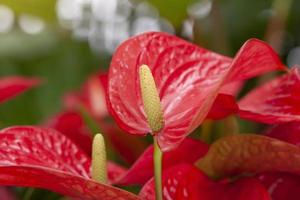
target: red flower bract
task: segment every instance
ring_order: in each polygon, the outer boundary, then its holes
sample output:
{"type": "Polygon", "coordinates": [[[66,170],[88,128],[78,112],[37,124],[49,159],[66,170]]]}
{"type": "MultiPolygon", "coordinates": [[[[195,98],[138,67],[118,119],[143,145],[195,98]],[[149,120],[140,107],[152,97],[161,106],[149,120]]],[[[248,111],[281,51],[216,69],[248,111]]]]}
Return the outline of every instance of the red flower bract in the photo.
{"type": "MultiPolygon", "coordinates": [[[[138,200],[139,198],[132,194],[123,190],[104,184],[98,183],[90,179],[90,158],[87,156],[65,136],[53,130],[34,127],[15,127],[6,129],[0,131],[0,185],[37,187],[51,190],[68,196],[86,200],[108,200],[115,199],[138,200]]],[[[108,174],[110,178],[116,174],[108,174]]]]}
{"type": "MultiPolygon", "coordinates": [[[[299,174],[300,174],[299,161],[300,150],[297,146],[269,137],[250,134],[232,136],[220,139],[211,145],[209,151],[204,157],[200,156],[196,165],[202,170],[196,168],[187,162],[175,165],[163,171],[163,194],[165,200],[181,200],[185,199],[194,200],[200,199],[211,200],[225,200],[229,199],[244,200],[256,200],[258,199],[267,200],[271,199],[270,196],[275,200],[296,199],[299,190],[297,189],[300,183],[299,174]],[[207,175],[214,177],[223,177],[223,179],[215,180],[211,179],[207,175]],[[228,177],[234,177],[232,180],[228,177]]],[[[154,180],[152,179],[146,183],[141,191],[140,196],[146,200],[155,200],[154,180]]],[[[297,138],[289,136],[288,138],[297,138]]]]}
{"type": "Polygon", "coordinates": [[[108,100],[109,110],[120,126],[125,130],[133,134],[145,135],[146,133],[151,132],[146,119],[141,98],[140,86],[138,74],[139,67],[144,64],[148,65],[153,74],[160,97],[165,121],[165,127],[157,134],[159,144],[163,151],[166,151],[176,147],[184,138],[188,134],[196,128],[204,120],[215,100],[222,86],[232,82],[249,78],[272,70],[284,68],[277,56],[267,44],[255,39],[250,40],[245,43],[233,60],[227,57],[214,53],[178,38],[164,33],[157,33],[153,32],[140,35],[132,38],[123,43],[116,51],[111,62],[108,80],[108,100]]]}
{"type": "Polygon", "coordinates": [[[0,103],[1,103],[15,96],[36,85],[40,82],[38,79],[20,77],[16,76],[12,77],[7,77],[0,79],[0,103]]]}
{"type": "MultiPolygon", "coordinates": [[[[163,157],[163,168],[164,170],[181,163],[185,163],[192,164],[196,162],[199,158],[203,157],[208,150],[208,145],[198,140],[194,140],[192,139],[186,138],[180,145],[179,147],[171,151],[165,153],[163,157]]],[[[131,167],[128,171],[118,178],[114,183],[124,185],[138,184],[142,185],[146,183],[149,179],[153,177],[154,173],[153,164],[153,146],[150,146],[139,158],[131,167]]]]}
{"type": "Polygon", "coordinates": [[[286,74],[280,77],[274,79],[255,89],[244,97],[239,103],[240,110],[240,114],[241,118],[247,119],[260,122],[272,124],[290,122],[296,121],[300,121],[300,70],[298,67],[294,67],[293,69],[286,74]]]}
{"type": "MultiPolygon", "coordinates": [[[[268,190],[272,199],[273,200],[283,200],[287,199],[291,200],[295,200],[299,199],[300,193],[300,176],[298,175],[287,173],[279,173],[274,172],[272,173],[265,173],[258,176],[260,180],[265,186],[268,190]]],[[[296,145],[300,147],[300,122],[292,122],[290,123],[276,125],[268,129],[265,133],[267,136],[282,140],[283,141],[296,145]]]]}
{"type": "Polygon", "coordinates": [[[70,138],[85,151],[89,154],[91,150],[92,136],[93,135],[92,131],[98,131],[105,135],[107,140],[108,148],[112,147],[127,163],[133,163],[143,151],[146,147],[146,143],[136,136],[127,134],[118,127],[111,119],[107,110],[106,103],[107,73],[99,73],[88,78],[79,92],[73,92],[66,95],[64,99],[65,106],[67,110],[51,118],[46,124],[47,126],[55,129],[65,134],[70,138]],[[91,126],[90,120],[95,123],[91,126]]]}
{"type": "MultiPolygon", "coordinates": [[[[216,182],[210,179],[198,169],[191,165],[186,164],[182,164],[173,167],[163,173],[163,184],[164,186],[163,190],[164,200],[197,200],[201,199],[206,200],[270,200],[270,198],[267,191],[259,181],[253,178],[244,178],[239,180],[232,183],[228,181],[224,181],[216,182]]],[[[140,194],[141,198],[144,200],[155,200],[154,180],[152,179],[145,185],[140,194]]]]}

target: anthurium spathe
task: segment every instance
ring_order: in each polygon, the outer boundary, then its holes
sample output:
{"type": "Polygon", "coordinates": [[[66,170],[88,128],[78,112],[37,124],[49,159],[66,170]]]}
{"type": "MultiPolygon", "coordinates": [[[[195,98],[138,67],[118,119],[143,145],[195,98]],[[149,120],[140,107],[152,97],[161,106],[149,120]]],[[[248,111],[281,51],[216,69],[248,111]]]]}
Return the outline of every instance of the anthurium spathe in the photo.
{"type": "MultiPolygon", "coordinates": [[[[186,164],[182,164],[173,167],[164,172],[163,176],[164,194],[164,200],[197,200],[201,199],[206,200],[271,200],[267,191],[261,183],[257,180],[253,178],[243,178],[231,183],[227,180],[218,182],[212,180],[208,177],[202,172],[192,165],[186,164]]],[[[144,200],[155,200],[154,182],[151,179],[144,187],[140,193],[140,197],[144,200]]]]}
{"type": "Polygon", "coordinates": [[[66,111],[58,114],[47,121],[45,125],[48,127],[54,128],[68,137],[89,156],[91,154],[92,140],[92,136],[91,132],[86,125],[83,118],[82,117],[79,112],[73,111],[66,111]]]}
{"type": "MultiPolygon", "coordinates": [[[[207,154],[198,161],[197,168],[190,164],[185,163],[173,166],[163,172],[163,199],[181,200],[186,199],[225,200],[229,199],[244,200],[271,199],[270,195],[275,195],[272,188],[276,189],[277,195],[275,200],[284,200],[287,198],[282,198],[284,193],[278,194],[280,187],[276,188],[278,183],[279,175],[284,179],[280,179],[292,187],[288,189],[285,187],[282,191],[292,194],[297,194],[297,184],[299,183],[296,178],[300,172],[299,161],[300,151],[299,147],[276,139],[264,136],[249,134],[226,137],[222,138],[211,145],[207,154]],[[276,172],[276,176],[269,175],[276,172]]],[[[155,200],[154,183],[152,179],[145,185],[140,194],[143,199],[151,200],[155,200]]]]}
{"type": "MultiPolygon", "coordinates": [[[[172,167],[172,166],[177,165],[183,163],[189,164],[193,164],[200,158],[204,156],[207,152],[209,146],[199,140],[187,138],[177,148],[164,154],[162,164],[163,162],[163,169],[165,170],[172,167]]],[[[135,163],[124,173],[116,179],[113,183],[117,184],[126,185],[133,185],[131,184],[142,185],[146,183],[146,182],[154,176],[153,155],[153,145],[148,147],[135,163]]]]}
{"type": "MultiPolygon", "coordinates": [[[[68,196],[80,199],[89,200],[104,200],[119,199],[138,200],[139,198],[128,192],[91,179],[90,174],[91,160],[70,140],[62,134],[53,130],[34,127],[12,127],[0,131],[0,184],[3,185],[15,186],[36,187],[47,189],[68,196]]],[[[108,171],[108,177],[112,176],[108,171]]],[[[95,151],[98,156],[99,150],[95,151]]],[[[99,166],[99,163],[94,166],[99,166]]]]}
{"type": "Polygon", "coordinates": [[[106,99],[107,77],[107,73],[103,72],[95,74],[89,77],[83,85],[80,91],[74,92],[67,94],[64,98],[64,103],[67,109],[69,109],[73,110],[75,108],[79,109],[78,108],[80,105],[85,107],[86,110],[94,117],[101,121],[103,121],[108,115],[108,113],[106,103],[106,99]]]}
{"type": "Polygon", "coordinates": [[[38,79],[21,77],[19,76],[10,76],[12,77],[8,77],[0,78],[0,103],[1,103],[19,94],[32,87],[37,85],[40,81],[38,79]]]}
{"type": "MultiPolygon", "coordinates": [[[[48,125],[53,127],[61,132],[73,141],[79,147],[87,153],[89,156],[91,152],[92,141],[92,137],[86,126],[84,125],[81,117],[79,113],[73,112],[66,112],[61,114],[49,121],[48,125]]],[[[112,178],[111,183],[121,185],[142,185],[148,181],[153,175],[153,146],[151,145],[145,150],[133,164],[130,168],[122,173],[115,174],[112,178]]],[[[166,169],[170,167],[175,164],[184,163],[188,163],[192,164],[206,153],[208,149],[208,145],[204,143],[199,140],[195,140],[187,138],[182,142],[180,146],[172,151],[168,152],[164,155],[163,162],[163,168],[166,169]]]]}
{"type": "MultiPolygon", "coordinates": [[[[282,200],[286,199],[293,200],[297,200],[300,195],[300,176],[295,174],[285,173],[271,172],[273,173],[265,173],[258,176],[260,180],[265,186],[268,190],[272,199],[275,200],[282,200]]],[[[265,135],[296,145],[299,147],[300,143],[300,122],[291,122],[284,124],[276,125],[268,129],[265,133],[265,135]]]]}
{"type": "Polygon", "coordinates": [[[108,113],[106,103],[107,73],[102,72],[91,76],[87,80],[83,85],[80,91],[68,93],[64,98],[65,110],[50,119],[46,124],[48,126],[56,129],[65,134],[70,138],[86,152],[90,153],[91,148],[92,132],[96,132],[100,130],[105,136],[109,144],[121,157],[125,162],[132,164],[146,148],[146,143],[136,136],[130,135],[121,130],[111,118],[108,113]]]}
{"type": "Polygon", "coordinates": [[[140,67],[147,64],[153,77],[160,101],[163,121],[163,127],[155,133],[157,137],[161,150],[166,151],[176,147],[184,138],[188,134],[201,124],[210,110],[222,87],[229,83],[246,79],[272,70],[284,68],[274,51],[264,42],[254,39],[247,41],[233,59],[218,54],[199,47],[176,37],[164,33],[150,32],[132,38],[123,43],[116,51],[111,62],[108,80],[108,100],[109,110],[120,126],[125,130],[133,134],[144,135],[150,132],[154,134],[149,125],[149,121],[145,113],[145,102],[142,98],[140,77],[140,67]]]}
{"type": "Polygon", "coordinates": [[[299,67],[295,66],[292,69],[282,76],[270,81],[255,89],[245,96],[239,103],[240,113],[240,117],[246,119],[270,124],[283,123],[296,121],[300,121],[300,71],[299,67]]]}

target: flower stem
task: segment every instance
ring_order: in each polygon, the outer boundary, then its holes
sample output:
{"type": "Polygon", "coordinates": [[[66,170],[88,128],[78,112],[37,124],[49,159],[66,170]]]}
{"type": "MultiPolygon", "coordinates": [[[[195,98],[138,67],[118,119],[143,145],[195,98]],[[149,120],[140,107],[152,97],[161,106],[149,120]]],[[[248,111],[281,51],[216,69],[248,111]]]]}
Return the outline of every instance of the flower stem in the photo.
{"type": "Polygon", "coordinates": [[[161,200],[163,199],[162,192],[162,160],[163,154],[159,147],[157,142],[157,138],[155,136],[154,138],[154,172],[155,184],[156,196],[156,200],[161,200]]]}
{"type": "Polygon", "coordinates": [[[33,194],[35,190],[35,188],[27,188],[24,195],[22,199],[24,200],[28,200],[32,199],[33,194]]]}

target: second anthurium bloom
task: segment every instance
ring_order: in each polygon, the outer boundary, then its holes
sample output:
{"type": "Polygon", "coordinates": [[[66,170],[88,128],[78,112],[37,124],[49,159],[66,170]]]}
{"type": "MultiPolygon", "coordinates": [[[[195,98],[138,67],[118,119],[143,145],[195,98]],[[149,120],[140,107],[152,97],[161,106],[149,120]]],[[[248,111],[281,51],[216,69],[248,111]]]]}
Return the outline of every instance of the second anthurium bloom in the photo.
{"type": "Polygon", "coordinates": [[[178,146],[186,136],[201,124],[206,117],[211,110],[213,105],[221,107],[216,112],[222,112],[222,98],[230,96],[230,94],[224,95],[222,88],[230,84],[256,76],[270,71],[284,68],[275,52],[264,42],[254,39],[248,40],[241,48],[233,59],[218,54],[199,47],[174,36],[163,33],[154,32],[139,35],[128,40],[121,45],[114,54],[111,64],[108,79],[108,106],[109,110],[121,128],[128,132],[134,134],[143,135],[150,133],[156,136],[159,145],[162,151],[168,151],[178,146]],[[152,122],[150,118],[157,119],[152,122]]]}

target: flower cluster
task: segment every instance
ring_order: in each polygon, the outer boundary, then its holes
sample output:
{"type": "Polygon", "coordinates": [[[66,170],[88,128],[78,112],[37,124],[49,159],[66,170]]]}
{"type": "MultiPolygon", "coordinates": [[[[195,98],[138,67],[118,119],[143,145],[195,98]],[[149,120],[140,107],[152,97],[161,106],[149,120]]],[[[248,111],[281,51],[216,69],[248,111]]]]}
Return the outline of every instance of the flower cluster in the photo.
{"type": "MultiPolygon", "coordinates": [[[[296,66],[291,69],[285,67],[270,46],[262,41],[255,39],[247,40],[233,58],[212,52],[165,33],[153,32],[139,35],[128,40],[121,44],[114,54],[108,73],[101,73],[91,76],[80,92],[69,93],[65,98],[65,110],[38,127],[26,126],[9,127],[0,131],[0,185],[44,188],[74,198],[86,200],[108,200],[112,199],[137,200],[153,200],[159,198],[158,191],[161,183],[162,199],[171,200],[197,199],[214,200],[271,200],[297,199],[300,194],[300,147],[300,69],[296,66]],[[212,144],[207,144],[195,137],[188,137],[192,133],[198,134],[198,128],[210,121],[223,119],[229,116],[236,116],[242,119],[267,124],[268,128],[263,133],[243,134],[234,134],[216,139],[212,144]],[[245,80],[274,71],[280,71],[281,75],[255,88],[238,101],[236,97],[245,80]],[[130,167],[127,168],[106,159],[106,149],[101,135],[92,136],[97,132],[101,132],[107,142],[107,146],[111,146],[130,167]],[[157,163],[153,164],[158,148],[162,156],[161,177],[156,175],[157,163]],[[142,188],[137,195],[120,188],[129,185],[138,185],[142,188]],[[153,146],[148,146],[141,136],[152,134],[155,142],[153,146]]],[[[0,102],[36,84],[37,80],[18,78],[0,79],[0,102]]]]}

